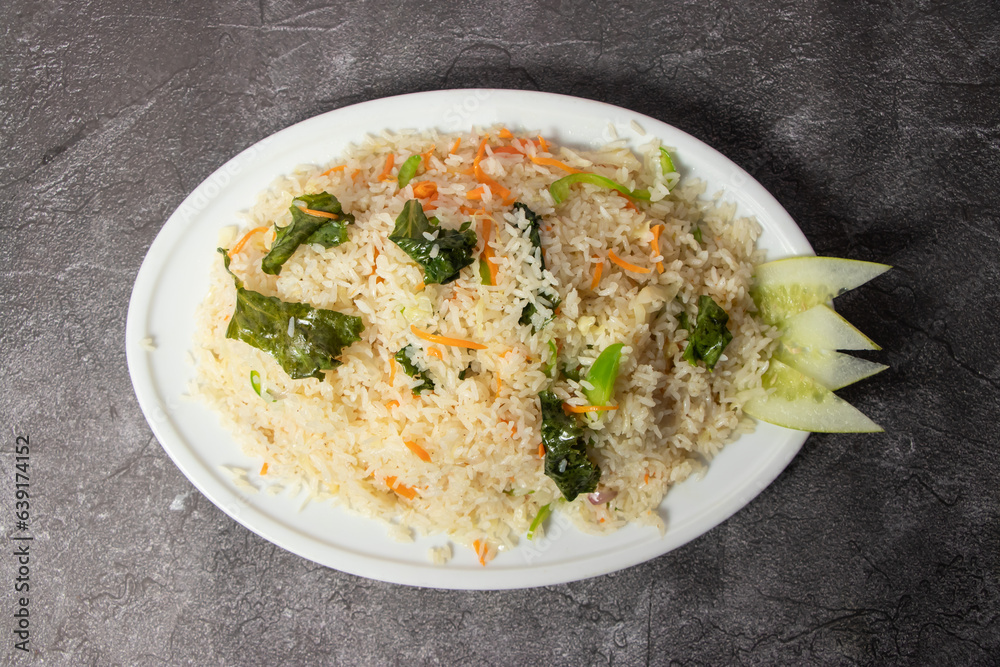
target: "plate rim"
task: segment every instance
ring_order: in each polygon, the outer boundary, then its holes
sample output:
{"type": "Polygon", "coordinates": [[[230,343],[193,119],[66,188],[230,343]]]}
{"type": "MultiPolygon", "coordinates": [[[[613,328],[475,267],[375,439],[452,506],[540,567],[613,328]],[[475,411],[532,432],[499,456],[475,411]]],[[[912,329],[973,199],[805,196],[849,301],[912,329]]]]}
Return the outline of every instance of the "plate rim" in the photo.
{"type": "MultiPolygon", "coordinates": [[[[162,448],[190,482],[218,508],[245,527],[275,545],[311,561],[355,575],[405,585],[458,590],[500,590],[560,584],[621,570],[651,560],[687,543],[718,526],[747,505],[783,472],[810,434],[760,423],[757,427],[783,435],[786,443],[772,456],[764,474],[754,478],[755,484],[737,497],[727,496],[712,508],[710,519],[702,525],[685,525],[670,533],[673,543],[665,549],[650,548],[648,539],[622,553],[586,557],[589,569],[546,565],[529,568],[534,575],[516,583],[508,579],[511,570],[524,579],[525,569],[492,566],[478,569],[455,565],[435,566],[428,561],[419,565],[397,561],[387,573],[371,566],[387,564],[380,559],[346,553],[333,546],[340,556],[332,563],[321,544],[312,544],[296,529],[258,511],[245,512],[239,503],[233,504],[232,494],[197,456],[192,443],[186,443],[163,410],[165,403],[150,373],[142,373],[148,355],[141,341],[148,335],[145,325],[151,315],[149,298],[156,288],[157,253],[176,241],[191,226],[197,224],[196,198],[211,198],[204,186],[238,177],[243,165],[261,159],[267,148],[314,126],[320,126],[344,115],[393,105],[432,102],[474,96],[499,97],[582,107],[584,116],[625,116],[645,126],[650,137],[657,135],[648,128],[666,127],[674,137],[681,138],[729,169],[738,189],[759,205],[768,220],[781,226],[786,245],[796,249],[796,254],[815,254],[802,232],[778,201],[758,182],[718,150],[674,126],[641,113],[599,101],[547,92],[500,89],[453,89],[412,93],[375,99],[335,109],[298,122],[255,142],[221,165],[192,190],[161,227],[142,260],[129,301],[125,335],[128,369],[142,413],[162,448]]],[[[351,136],[349,141],[359,141],[363,136],[351,136]]],[[[470,128],[479,124],[467,121],[470,128]]],[[[679,485],[672,486],[668,497],[679,485]]]]}

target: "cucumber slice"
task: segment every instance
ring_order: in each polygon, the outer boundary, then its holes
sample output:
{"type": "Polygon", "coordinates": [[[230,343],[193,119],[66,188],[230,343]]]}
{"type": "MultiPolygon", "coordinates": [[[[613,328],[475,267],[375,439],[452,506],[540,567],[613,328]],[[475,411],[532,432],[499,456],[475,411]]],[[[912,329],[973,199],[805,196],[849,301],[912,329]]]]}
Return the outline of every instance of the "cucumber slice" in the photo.
{"type": "Polygon", "coordinates": [[[820,348],[831,350],[880,350],[881,348],[830,307],[821,303],[778,324],[782,334],[782,342],[791,349],[797,347],[820,348]]]}
{"type": "Polygon", "coordinates": [[[752,292],[761,319],[770,324],[774,324],[782,320],[819,304],[828,303],[835,297],[860,285],[887,271],[891,267],[884,264],[837,258],[808,256],[790,258],[769,262],[756,267],[752,292]]]}
{"type": "Polygon", "coordinates": [[[842,388],[885,370],[888,366],[827,349],[803,348],[790,348],[782,344],[773,356],[832,391],[842,388]]]}
{"type": "Polygon", "coordinates": [[[743,406],[744,412],[757,419],[788,428],[805,431],[838,433],[861,432],[879,432],[884,430],[851,405],[814,380],[776,359],[772,358],[768,369],[762,378],[764,389],[774,389],[766,398],[752,400],[743,406]]]}

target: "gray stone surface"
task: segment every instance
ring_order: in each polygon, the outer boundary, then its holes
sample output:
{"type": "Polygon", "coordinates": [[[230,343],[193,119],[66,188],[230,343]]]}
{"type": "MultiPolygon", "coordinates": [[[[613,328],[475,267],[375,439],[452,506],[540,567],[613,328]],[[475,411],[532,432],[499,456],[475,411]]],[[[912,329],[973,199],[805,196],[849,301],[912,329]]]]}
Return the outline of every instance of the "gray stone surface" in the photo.
{"type": "MultiPolygon", "coordinates": [[[[14,437],[28,434],[32,447],[31,656],[41,664],[791,664],[995,664],[1000,654],[1000,488],[998,287],[1000,158],[997,102],[1000,22],[992,2],[868,2],[524,3],[345,2],[330,8],[269,1],[192,3],[7,0],[0,9],[0,291],[2,526],[6,554],[14,547],[14,437]],[[393,94],[468,86],[526,88],[578,95],[624,106],[674,124],[718,148],[760,180],[795,217],[819,253],[889,262],[897,269],[839,303],[849,318],[882,344],[890,370],[843,393],[886,428],[885,435],[812,436],[790,467],[746,509],[702,538],[652,562],[608,576],[551,588],[506,592],[445,592],[382,584],[322,568],[275,547],[237,525],[196,492],[153,440],[130,388],[123,343],[127,301],[139,264],[166,217],[201,180],[238,151],[295,122],[344,105],[393,94]],[[169,509],[179,494],[190,494],[182,512],[169,509]]],[[[31,658],[13,649],[15,562],[0,556],[0,662],[17,665],[31,658]]]]}

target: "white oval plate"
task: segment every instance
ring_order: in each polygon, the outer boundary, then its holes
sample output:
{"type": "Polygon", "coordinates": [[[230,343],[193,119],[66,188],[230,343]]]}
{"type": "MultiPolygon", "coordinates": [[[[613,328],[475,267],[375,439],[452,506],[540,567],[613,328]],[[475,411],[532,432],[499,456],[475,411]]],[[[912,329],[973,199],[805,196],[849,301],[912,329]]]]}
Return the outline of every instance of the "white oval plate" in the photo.
{"type": "Polygon", "coordinates": [[[708,181],[708,194],[724,190],[724,198],[737,203],[739,214],[756,216],[764,230],[760,243],[771,259],[814,252],[787,212],[760,184],[723,155],[680,130],[649,117],[603,103],[547,93],[487,89],[426,92],[376,100],[332,111],[282,130],[238,154],[198,186],[174,212],[155,239],[138,273],[129,307],[126,331],[127,362],[139,403],[158,441],[189,480],[219,508],[260,536],[307,559],[360,576],[409,585],[457,589],[504,589],[556,584],[604,574],[647,561],[680,546],[718,525],[745,505],[779,475],[801,447],[808,434],[765,424],[724,449],[701,480],[691,479],[671,489],[659,510],[669,528],[663,538],[654,529],[631,526],[607,537],[581,535],[563,519],[552,519],[545,538],[504,553],[483,568],[471,551],[459,547],[449,564],[435,567],[427,558],[428,547],[446,544],[444,536],[421,537],[406,545],[389,538],[382,522],[365,519],[325,502],[303,505],[303,499],[245,493],[233,485],[221,464],[256,470],[260,463],[245,456],[209,409],[184,397],[193,369],[187,358],[193,339],[195,310],[207,291],[209,267],[220,227],[237,223],[236,211],[247,210],[272,180],[302,164],[325,164],[369,133],[391,130],[436,128],[448,133],[501,123],[513,129],[535,130],[562,144],[593,147],[610,139],[609,125],[636,148],[655,135],[676,151],[674,159],[680,173],[708,181]],[[635,120],[648,134],[641,137],[630,124],[635,120]],[[142,343],[148,336],[156,343],[153,351],[142,343]]]}

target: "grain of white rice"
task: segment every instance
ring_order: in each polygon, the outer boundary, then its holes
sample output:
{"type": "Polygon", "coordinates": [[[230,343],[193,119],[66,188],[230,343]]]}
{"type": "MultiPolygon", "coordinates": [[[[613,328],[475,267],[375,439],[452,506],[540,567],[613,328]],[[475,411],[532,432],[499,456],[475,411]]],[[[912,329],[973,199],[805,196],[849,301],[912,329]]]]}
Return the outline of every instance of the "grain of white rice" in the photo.
{"type": "MultiPolygon", "coordinates": [[[[582,530],[601,535],[633,522],[664,530],[656,509],[670,485],[697,473],[727,443],[753,428],[740,406],[760,391],[760,378],[773,343],[772,331],[751,318],[750,277],[761,257],[754,245],[760,229],[754,220],[736,217],[733,205],[702,200],[704,185],[692,179],[671,182],[658,171],[658,144],[637,158],[618,141],[591,151],[551,146],[548,153],[533,144],[534,132],[519,137],[532,155],[554,158],[652,193],[638,214],[615,192],[577,184],[567,200],[556,207],[547,186],[565,173],[509,153],[496,153],[481,162],[482,169],[510,192],[509,198],[467,173],[484,134],[384,133],[350,149],[334,164],[303,167],[276,180],[245,214],[240,235],[255,226],[290,224],[289,205],[300,194],[329,191],[356,217],[347,243],[328,249],[316,245],[300,246],[275,277],[259,269],[272,235],[254,234],[230,267],[253,291],[362,317],[362,340],[342,351],[342,365],[321,379],[291,380],[268,354],[224,336],[236,300],[232,278],[215,261],[211,289],[198,312],[197,397],[214,407],[247,453],[268,463],[267,484],[310,499],[328,498],[364,515],[384,520],[393,532],[443,533],[471,549],[478,540],[488,558],[515,546],[542,505],[550,503],[582,530]],[[618,493],[612,509],[592,506],[586,499],[555,503],[560,493],[542,471],[538,393],[551,384],[543,368],[555,339],[561,344],[560,360],[588,366],[608,344],[626,343],[612,402],[620,408],[586,420],[591,457],[602,469],[601,488],[618,493]],[[387,238],[412,188],[377,180],[389,155],[423,154],[432,144],[439,147],[421,178],[439,185],[434,214],[442,228],[456,229],[471,217],[481,238],[488,218],[497,270],[497,285],[482,285],[476,265],[462,271],[456,282],[414,290],[424,279],[421,268],[387,238]],[[692,311],[701,294],[708,294],[728,312],[733,339],[713,373],[682,359],[687,332],[677,326],[680,311],[692,311]],[[409,390],[419,382],[398,371],[390,384],[391,356],[413,344],[413,361],[435,378],[435,390],[415,396],[409,390]],[[541,216],[545,269],[508,203],[515,198],[541,216]],[[409,326],[484,343],[485,351],[440,346],[439,360],[409,326]],[[548,290],[562,298],[557,318],[538,329],[518,324],[525,302],[535,302],[537,325],[552,312],[537,295],[548,290]],[[605,260],[609,249],[643,266],[663,265],[664,272],[630,273],[605,260]],[[256,369],[278,402],[256,396],[246,378],[256,369]],[[432,459],[423,462],[404,442],[418,442],[432,459]],[[651,228],[660,224],[659,255],[653,257],[651,228]],[[591,290],[594,268],[604,262],[598,289],[591,290]],[[481,186],[482,198],[476,203],[465,195],[481,186]],[[341,163],[348,168],[322,176],[323,171],[341,163]],[[702,244],[692,237],[694,228],[702,229],[702,244]],[[461,136],[459,151],[444,153],[461,136]],[[413,499],[392,491],[405,488],[413,499]]],[[[585,405],[586,382],[555,382],[554,393],[572,405],[585,405]]],[[[450,545],[427,552],[433,563],[451,558],[450,545]]],[[[228,473],[240,489],[249,484],[245,471],[228,473]]]]}

